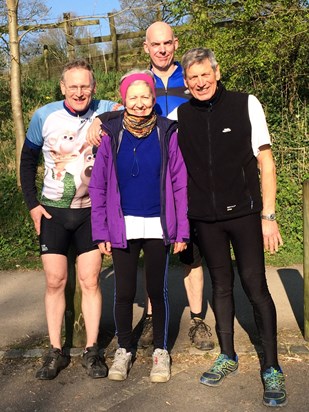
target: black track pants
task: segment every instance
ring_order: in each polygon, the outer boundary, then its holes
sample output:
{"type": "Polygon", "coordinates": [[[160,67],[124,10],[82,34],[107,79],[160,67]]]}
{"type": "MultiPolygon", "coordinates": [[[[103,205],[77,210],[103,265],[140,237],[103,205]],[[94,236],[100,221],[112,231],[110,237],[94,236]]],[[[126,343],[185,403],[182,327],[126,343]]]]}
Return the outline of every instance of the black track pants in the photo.
{"type": "Polygon", "coordinates": [[[119,346],[129,351],[131,350],[133,307],[136,291],[138,261],[141,249],[144,254],[147,293],[152,304],[153,318],[154,348],[166,349],[167,345],[167,335],[168,329],[169,311],[167,291],[167,272],[169,248],[164,245],[163,240],[159,239],[139,239],[135,240],[129,240],[127,249],[113,249],[113,259],[115,274],[115,293],[114,314],[119,346]]]}
{"type": "Polygon", "coordinates": [[[200,246],[210,273],[213,289],[213,307],[216,320],[216,329],[221,351],[231,357],[235,355],[234,344],[234,318],[235,312],[233,292],[234,278],[230,249],[231,243],[233,248],[239,274],[243,288],[252,305],[256,323],[262,343],[264,359],[263,369],[271,366],[278,367],[277,350],[277,337],[276,310],[266,282],[262,231],[260,214],[253,214],[249,216],[211,223],[199,221],[194,221],[198,236],[200,246]]]}

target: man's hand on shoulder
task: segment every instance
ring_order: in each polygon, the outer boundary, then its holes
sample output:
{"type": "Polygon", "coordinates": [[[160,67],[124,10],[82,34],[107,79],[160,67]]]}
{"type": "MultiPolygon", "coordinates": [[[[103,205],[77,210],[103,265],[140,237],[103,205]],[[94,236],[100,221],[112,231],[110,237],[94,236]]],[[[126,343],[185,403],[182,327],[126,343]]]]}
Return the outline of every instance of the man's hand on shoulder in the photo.
{"type": "Polygon", "coordinates": [[[101,125],[101,121],[99,118],[95,118],[92,123],[88,129],[87,133],[86,138],[87,143],[91,146],[99,146],[101,142],[101,130],[102,132],[101,125]]]}

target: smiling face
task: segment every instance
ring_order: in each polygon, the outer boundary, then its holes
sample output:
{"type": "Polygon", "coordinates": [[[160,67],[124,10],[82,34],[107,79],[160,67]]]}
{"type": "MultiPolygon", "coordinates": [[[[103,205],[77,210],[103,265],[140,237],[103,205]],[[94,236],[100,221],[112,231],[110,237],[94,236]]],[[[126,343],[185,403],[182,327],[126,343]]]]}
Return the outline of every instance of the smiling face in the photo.
{"type": "Polygon", "coordinates": [[[218,65],[214,71],[208,58],[199,63],[193,63],[190,67],[186,69],[185,76],[185,83],[193,97],[201,101],[206,101],[212,98],[216,91],[217,87],[217,83],[220,78],[220,70],[218,65]]]}
{"type": "Polygon", "coordinates": [[[174,54],[178,47],[178,39],[174,37],[173,32],[170,26],[163,22],[156,22],[149,27],[146,33],[146,40],[144,43],[144,49],[147,54],[149,54],[155,74],[157,69],[157,72],[168,71],[170,67],[174,64],[174,54]]]}
{"type": "Polygon", "coordinates": [[[125,103],[126,109],[128,113],[137,116],[146,116],[150,114],[153,108],[154,104],[154,98],[152,94],[151,90],[149,86],[146,82],[142,81],[137,81],[130,85],[127,90],[125,103]]]}
{"type": "Polygon", "coordinates": [[[78,112],[82,112],[86,110],[90,105],[93,95],[96,91],[96,87],[92,75],[90,71],[83,68],[73,68],[65,72],[63,80],[60,83],[62,93],[65,97],[66,102],[74,111],[78,112]]]}

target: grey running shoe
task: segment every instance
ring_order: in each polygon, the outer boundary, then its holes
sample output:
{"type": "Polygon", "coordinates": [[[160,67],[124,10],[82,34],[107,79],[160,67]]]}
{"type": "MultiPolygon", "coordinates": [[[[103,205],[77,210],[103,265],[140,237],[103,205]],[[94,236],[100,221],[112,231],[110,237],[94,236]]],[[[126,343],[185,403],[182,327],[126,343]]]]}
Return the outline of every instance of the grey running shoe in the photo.
{"type": "Polygon", "coordinates": [[[138,348],[146,348],[152,345],[153,343],[153,328],[152,317],[149,317],[149,316],[144,319],[143,324],[143,329],[140,337],[137,344],[138,348]]]}
{"type": "Polygon", "coordinates": [[[210,339],[212,335],[211,330],[211,329],[202,319],[198,318],[193,318],[190,322],[190,327],[188,335],[189,336],[191,341],[197,349],[206,351],[208,350],[212,350],[214,347],[214,342],[210,339]]]}
{"type": "Polygon", "coordinates": [[[109,370],[108,377],[110,380],[121,381],[125,380],[132,365],[132,356],[131,352],[127,352],[126,349],[122,348],[118,348],[116,352],[115,353],[113,363],[110,369],[109,370]]]}
{"type": "Polygon", "coordinates": [[[204,372],[200,379],[200,383],[210,386],[216,386],[220,385],[225,377],[232,374],[236,373],[238,366],[238,358],[236,355],[236,360],[230,359],[226,354],[220,354],[216,360],[213,365],[208,371],[204,372]]]}
{"type": "Polygon", "coordinates": [[[55,378],[61,370],[65,368],[69,365],[70,361],[70,356],[65,354],[59,349],[51,347],[48,352],[44,358],[44,362],[42,367],[38,370],[36,374],[36,378],[42,380],[50,380],[55,378]]]}
{"type": "Polygon", "coordinates": [[[263,403],[265,406],[274,407],[278,407],[285,406],[287,403],[286,391],[285,386],[285,379],[283,373],[281,369],[278,370],[272,367],[262,373],[262,378],[264,386],[263,403]]]}
{"type": "Polygon", "coordinates": [[[162,382],[167,382],[170,378],[170,357],[168,352],[164,349],[159,349],[157,348],[153,353],[152,357],[153,359],[153,365],[151,370],[150,377],[151,382],[155,383],[162,382]]]}
{"type": "Polygon", "coordinates": [[[87,347],[83,353],[82,361],[82,365],[87,371],[88,375],[92,378],[96,379],[97,378],[103,378],[107,376],[108,370],[107,366],[105,363],[103,358],[99,356],[99,353],[97,345],[95,345],[91,347],[87,347]]]}

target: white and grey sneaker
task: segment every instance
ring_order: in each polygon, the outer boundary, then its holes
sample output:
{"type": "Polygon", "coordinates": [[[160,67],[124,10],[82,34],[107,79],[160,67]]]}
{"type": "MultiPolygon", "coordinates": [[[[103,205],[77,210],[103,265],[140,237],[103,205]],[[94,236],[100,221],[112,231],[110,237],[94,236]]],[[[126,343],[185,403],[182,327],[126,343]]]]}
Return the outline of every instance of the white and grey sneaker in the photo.
{"type": "Polygon", "coordinates": [[[110,380],[121,381],[125,380],[132,365],[132,354],[131,352],[127,352],[126,349],[122,348],[118,348],[116,352],[115,353],[113,363],[110,369],[109,370],[108,377],[110,380]]]}
{"type": "Polygon", "coordinates": [[[170,357],[168,351],[164,349],[161,349],[157,348],[153,353],[152,357],[153,359],[153,365],[151,370],[150,377],[151,382],[155,383],[160,382],[167,382],[170,378],[170,357]]]}

